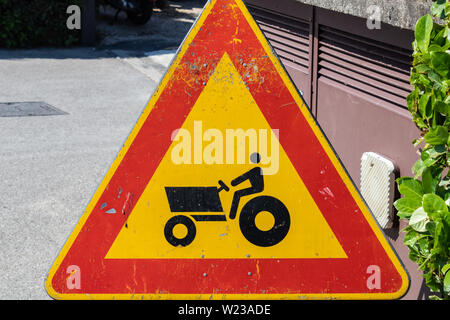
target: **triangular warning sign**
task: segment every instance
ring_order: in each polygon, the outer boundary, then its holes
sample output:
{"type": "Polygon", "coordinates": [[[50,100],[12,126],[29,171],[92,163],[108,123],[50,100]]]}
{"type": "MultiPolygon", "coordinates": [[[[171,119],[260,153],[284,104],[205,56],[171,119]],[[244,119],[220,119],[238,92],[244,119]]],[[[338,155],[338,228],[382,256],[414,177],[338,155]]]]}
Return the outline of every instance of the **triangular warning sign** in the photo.
{"type": "Polygon", "coordinates": [[[400,298],[408,288],[408,276],[316,123],[241,0],[217,0],[209,2],[184,42],[172,64],[50,271],[45,286],[53,298],[125,298],[218,299],[379,298],[400,298]]]}

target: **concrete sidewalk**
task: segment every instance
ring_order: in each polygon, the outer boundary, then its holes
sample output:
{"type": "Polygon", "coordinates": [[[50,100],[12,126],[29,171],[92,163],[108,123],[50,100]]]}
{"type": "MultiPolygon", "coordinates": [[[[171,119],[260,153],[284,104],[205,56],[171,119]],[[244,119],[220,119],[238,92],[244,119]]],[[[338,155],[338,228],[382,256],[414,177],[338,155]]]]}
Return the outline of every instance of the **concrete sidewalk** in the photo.
{"type": "Polygon", "coordinates": [[[150,97],[173,55],[174,51],[165,51],[142,57],[129,57],[126,52],[117,52],[120,58],[110,51],[96,51],[90,48],[69,49],[53,49],[17,51],[0,51],[0,102],[43,101],[69,114],[66,115],[18,117],[0,117],[0,299],[49,299],[44,287],[44,280],[55,258],[81,216],[88,202],[101,181],[150,97]]]}

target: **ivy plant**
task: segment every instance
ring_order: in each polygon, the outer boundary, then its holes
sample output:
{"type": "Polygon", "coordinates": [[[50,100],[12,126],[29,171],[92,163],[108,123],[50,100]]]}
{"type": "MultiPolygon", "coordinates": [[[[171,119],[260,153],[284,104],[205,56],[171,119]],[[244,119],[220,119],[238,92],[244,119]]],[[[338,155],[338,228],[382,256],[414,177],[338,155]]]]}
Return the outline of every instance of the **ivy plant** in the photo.
{"type": "Polygon", "coordinates": [[[449,114],[450,110],[450,36],[449,28],[450,4],[448,0],[432,0],[431,13],[420,18],[415,27],[415,40],[413,44],[413,64],[411,70],[410,82],[414,89],[407,97],[407,105],[414,122],[420,130],[420,137],[412,142],[419,149],[420,157],[412,168],[413,177],[402,177],[397,179],[398,189],[403,197],[394,202],[399,218],[408,220],[408,226],[403,230],[405,234],[404,243],[409,249],[409,258],[418,264],[418,268],[423,271],[426,284],[435,294],[430,299],[450,299],[450,214],[449,210],[450,200],[450,136],[449,132],[450,124],[449,114]]]}

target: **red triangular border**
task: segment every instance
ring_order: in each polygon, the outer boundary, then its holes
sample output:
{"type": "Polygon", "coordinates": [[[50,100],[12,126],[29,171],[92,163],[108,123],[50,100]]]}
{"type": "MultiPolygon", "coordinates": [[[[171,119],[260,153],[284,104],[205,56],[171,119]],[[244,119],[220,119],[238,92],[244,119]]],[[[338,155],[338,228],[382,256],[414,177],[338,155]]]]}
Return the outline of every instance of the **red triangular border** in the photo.
{"type": "Polygon", "coordinates": [[[51,279],[51,286],[57,294],[198,294],[325,294],[330,293],[349,294],[398,292],[403,286],[404,281],[361,211],[338,172],[311,128],[240,8],[231,4],[235,1],[217,0],[195,37],[187,49],[134,140],[70,248],[51,279]],[[157,259],[104,259],[109,249],[170,145],[173,130],[180,128],[221,58],[226,51],[241,76],[248,72],[248,63],[258,66],[259,77],[264,79],[264,83],[248,80],[247,85],[254,99],[272,128],[280,128],[280,142],[348,257],[348,259],[157,259]],[[382,270],[381,289],[373,291],[367,287],[365,278],[368,265],[378,265],[382,270]],[[82,271],[82,289],[68,289],[66,285],[67,274],[66,270],[69,265],[78,265],[82,271]],[[103,202],[116,209],[119,213],[108,215],[100,208],[103,202]],[[256,272],[258,267],[258,278],[249,278],[246,270],[256,272]],[[326,188],[334,197],[322,192],[326,188]],[[205,272],[209,277],[201,276],[205,272]]]}

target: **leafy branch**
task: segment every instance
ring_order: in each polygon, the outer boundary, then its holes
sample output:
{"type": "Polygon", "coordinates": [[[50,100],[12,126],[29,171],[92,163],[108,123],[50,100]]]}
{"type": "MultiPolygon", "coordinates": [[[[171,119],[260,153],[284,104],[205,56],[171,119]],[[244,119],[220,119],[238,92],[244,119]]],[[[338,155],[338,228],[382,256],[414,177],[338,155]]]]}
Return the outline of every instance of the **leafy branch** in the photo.
{"type": "Polygon", "coordinates": [[[409,225],[404,229],[405,235],[404,244],[410,249],[409,258],[418,264],[419,270],[423,270],[426,283],[431,290],[440,294],[430,298],[450,300],[450,263],[449,259],[450,247],[450,175],[449,171],[450,157],[450,120],[449,116],[450,108],[450,34],[449,29],[450,3],[446,0],[433,0],[430,13],[418,19],[415,29],[415,40],[413,44],[414,53],[410,81],[414,88],[407,98],[407,105],[415,123],[421,132],[421,136],[413,142],[414,146],[419,147],[420,157],[411,170],[415,177],[402,177],[397,180],[398,188],[403,197],[394,203],[398,213],[399,218],[409,220],[409,225]]]}

